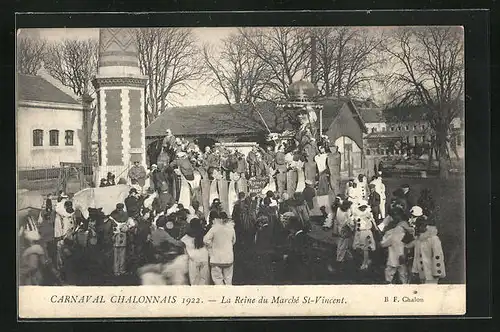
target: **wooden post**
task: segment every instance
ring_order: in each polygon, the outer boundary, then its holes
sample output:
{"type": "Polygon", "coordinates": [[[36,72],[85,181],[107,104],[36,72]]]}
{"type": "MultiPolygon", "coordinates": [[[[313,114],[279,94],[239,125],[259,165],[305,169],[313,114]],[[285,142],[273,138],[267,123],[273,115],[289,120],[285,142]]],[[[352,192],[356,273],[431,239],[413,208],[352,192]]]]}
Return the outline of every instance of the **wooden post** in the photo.
{"type": "Polygon", "coordinates": [[[321,107],[320,110],[320,138],[322,134],[323,136],[323,107],[321,107]]]}

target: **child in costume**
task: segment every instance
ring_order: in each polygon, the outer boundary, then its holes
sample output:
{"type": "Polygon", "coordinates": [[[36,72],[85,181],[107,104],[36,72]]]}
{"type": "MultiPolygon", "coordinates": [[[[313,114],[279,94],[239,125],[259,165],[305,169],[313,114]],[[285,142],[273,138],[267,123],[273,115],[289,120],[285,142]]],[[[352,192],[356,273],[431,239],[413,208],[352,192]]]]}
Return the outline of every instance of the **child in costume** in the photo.
{"type": "Polygon", "coordinates": [[[363,253],[363,261],[360,269],[363,270],[367,269],[371,263],[369,252],[371,251],[375,251],[376,247],[374,237],[371,229],[375,223],[370,209],[367,203],[359,202],[358,204],[354,203],[352,209],[352,213],[355,224],[355,230],[353,246],[353,250],[361,250],[363,253]]]}
{"type": "Polygon", "coordinates": [[[385,274],[385,279],[387,283],[392,283],[397,272],[402,285],[408,283],[405,249],[405,245],[403,241],[406,232],[402,225],[404,222],[401,214],[394,214],[394,217],[386,228],[387,229],[380,243],[381,247],[388,248],[388,253],[385,274]]]}
{"type": "Polygon", "coordinates": [[[412,273],[417,274],[421,283],[432,284],[437,284],[441,278],[446,277],[444,258],[441,242],[438,236],[438,231],[433,222],[429,219],[423,216],[416,218],[415,227],[417,236],[415,240],[406,246],[408,248],[414,248],[414,258],[412,269],[412,273]]]}

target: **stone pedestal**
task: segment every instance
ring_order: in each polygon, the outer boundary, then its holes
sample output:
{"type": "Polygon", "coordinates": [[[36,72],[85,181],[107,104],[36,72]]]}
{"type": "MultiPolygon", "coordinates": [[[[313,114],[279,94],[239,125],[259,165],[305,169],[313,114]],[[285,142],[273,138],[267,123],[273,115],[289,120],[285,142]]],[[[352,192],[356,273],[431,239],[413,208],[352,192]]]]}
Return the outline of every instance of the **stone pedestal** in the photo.
{"type": "Polygon", "coordinates": [[[108,172],[115,174],[117,182],[121,177],[127,179],[128,168],[133,164],[131,158],[139,160],[146,168],[144,102],[144,87],[147,81],[147,77],[140,74],[137,49],[135,37],[130,29],[100,28],[99,53],[99,64],[98,73],[93,81],[97,97],[98,116],[97,117],[98,137],[100,145],[99,154],[99,165],[95,173],[95,182],[98,186],[100,178],[105,178],[108,172]]]}

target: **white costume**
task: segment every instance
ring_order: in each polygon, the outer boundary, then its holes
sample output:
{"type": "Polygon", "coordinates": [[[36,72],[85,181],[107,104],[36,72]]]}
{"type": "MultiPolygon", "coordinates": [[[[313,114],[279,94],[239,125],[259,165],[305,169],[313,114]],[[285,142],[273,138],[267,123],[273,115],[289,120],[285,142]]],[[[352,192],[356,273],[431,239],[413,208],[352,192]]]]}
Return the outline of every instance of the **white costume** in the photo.
{"type": "Polygon", "coordinates": [[[295,192],[299,192],[302,193],[305,188],[305,177],[304,170],[303,165],[304,167],[304,162],[300,161],[295,161],[291,166],[297,170],[297,186],[295,192]]]}
{"type": "Polygon", "coordinates": [[[380,214],[382,219],[385,218],[386,195],[386,190],[381,177],[377,178],[370,183],[375,185],[375,190],[380,196],[381,201],[380,204],[380,214]]]}
{"type": "Polygon", "coordinates": [[[232,215],[232,214],[234,207],[235,202],[238,200],[238,195],[236,191],[236,184],[237,174],[232,172],[230,174],[230,180],[228,190],[228,205],[229,209],[228,211],[228,215],[232,215]]]}

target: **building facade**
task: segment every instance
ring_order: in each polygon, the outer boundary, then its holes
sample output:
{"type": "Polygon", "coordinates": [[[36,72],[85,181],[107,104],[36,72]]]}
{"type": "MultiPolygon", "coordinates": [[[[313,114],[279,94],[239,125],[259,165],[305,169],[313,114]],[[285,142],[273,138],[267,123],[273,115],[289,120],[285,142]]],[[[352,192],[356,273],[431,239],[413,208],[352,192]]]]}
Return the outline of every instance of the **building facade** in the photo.
{"type": "Polygon", "coordinates": [[[55,83],[55,79],[49,76],[42,68],[36,76],[18,74],[17,79],[16,141],[17,165],[19,169],[38,169],[59,167],[61,162],[81,163],[85,153],[86,128],[85,123],[88,118],[86,109],[80,100],[70,92],[55,83]]]}
{"type": "MultiPolygon", "coordinates": [[[[426,110],[422,107],[405,107],[407,108],[389,109],[384,110],[380,108],[368,109],[361,109],[360,111],[367,127],[367,132],[363,138],[365,149],[365,155],[370,156],[413,155],[422,155],[430,148],[431,142],[434,138],[434,133],[429,123],[426,119],[426,110]]],[[[464,156],[464,122],[462,117],[456,117],[451,124],[449,150],[450,148],[450,156],[461,160],[464,156]]]]}

